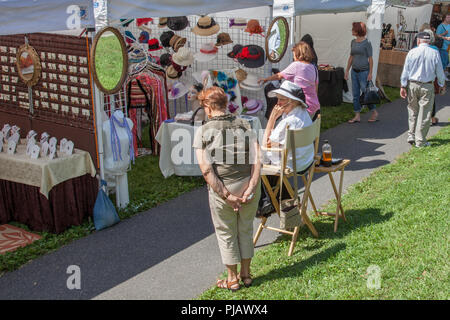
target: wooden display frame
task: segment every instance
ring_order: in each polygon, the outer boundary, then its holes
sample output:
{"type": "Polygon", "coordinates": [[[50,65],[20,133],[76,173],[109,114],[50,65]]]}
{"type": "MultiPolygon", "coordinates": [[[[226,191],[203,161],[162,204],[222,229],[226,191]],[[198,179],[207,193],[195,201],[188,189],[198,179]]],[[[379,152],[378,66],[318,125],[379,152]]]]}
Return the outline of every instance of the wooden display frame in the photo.
{"type": "Polygon", "coordinates": [[[34,48],[28,44],[24,44],[18,48],[16,55],[16,63],[18,74],[21,80],[28,86],[34,86],[39,80],[41,76],[41,71],[42,67],[41,65],[39,56],[34,48]],[[21,64],[21,58],[23,53],[27,52],[30,58],[33,63],[33,74],[30,79],[30,77],[26,76],[22,73],[23,67],[21,64]]]}
{"type": "Polygon", "coordinates": [[[94,38],[93,43],[90,54],[91,58],[90,60],[93,77],[95,83],[100,90],[106,94],[112,94],[116,93],[120,91],[127,76],[128,70],[128,54],[125,42],[122,35],[119,30],[113,27],[108,26],[102,29],[96,34],[94,38]],[[121,46],[123,63],[122,67],[122,71],[120,79],[114,88],[110,89],[106,89],[101,83],[98,78],[97,71],[95,67],[95,56],[97,48],[98,42],[101,37],[105,32],[110,32],[114,34],[119,41],[121,46]]]}
{"type": "Polygon", "coordinates": [[[289,24],[286,18],[279,16],[274,19],[271,23],[268,29],[265,41],[265,49],[266,55],[268,60],[273,63],[277,63],[281,61],[281,60],[284,56],[286,52],[289,42],[290,33],[289,24]],[[270,56],[269,51],[268,44],[270,36],[269,36],[272,29],[272,28],[276,22],[277,24],[279,20],[283,21],[284,26],[285,25],[286,29],[286,33],[285,44],[283,50],[280,54],[278,58],[274,59],[270,56]]]}

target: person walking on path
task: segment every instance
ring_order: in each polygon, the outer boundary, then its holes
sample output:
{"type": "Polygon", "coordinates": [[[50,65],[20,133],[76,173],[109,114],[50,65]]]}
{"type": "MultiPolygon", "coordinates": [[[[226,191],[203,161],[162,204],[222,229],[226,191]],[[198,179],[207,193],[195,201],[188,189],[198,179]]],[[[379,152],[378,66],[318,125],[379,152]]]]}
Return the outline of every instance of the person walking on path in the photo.
{"type": "MultiPolygon", "coordinates": [[[[352,25],[352,35],[356,37],[351,43],[351,50],[347,65],[346,71],[344,77],[348,81],[350,68],[352,68],[351,76],[353,96],[353,104],[355,116],[347,122],[352,123],[360,123],[360,114],[362,107],[360,103],[360,93],[365,90],[368,81],[372,81],[373,60],[372,55],[372,46],[370,42],[366,37],[366,25],[362,22],[354,22],[352,25]]],[[[376,105],[367,105],[372,114],[368,122],[376,122],[377,120],[378,114],[376,110],[376,105]]]]}
{"type": "MultiPolygon", "coordinates": [[[[442,48],[439,50],[442,61],[442,67],[445,72],[449,62],[448,46],[449,48],[450,42],[450,13],[447,13],[444,18],[443,22],[437,27],[436,31],[436,35],[444,40],[443,43],[442,48]]],[[[448,80],[448,78],[445,79],[448,80]]]]}
{"type": "Polygon", "coordinates": [[[431,113],[435,96],[433,83],[436,77],[439,87],[439,91],[442,95],[445,91],[445,77],[440,56],[438,52],[430,46],[431,36],[429,32],[421,32],[417,34],[418,43],[418,47],[410,50],[406,57],[400,81],[401,83],[400,96],[408,101],[408,116],[409,126],[407,142],[418,147],[428,146],[430,144],[425,140],[431,123],[431,113]]]}
{"type": "Polygon", "coordinates": [[[197,96],[209,119],[206,124],[197,129],[193,144],[201,171],[208,185],[209,195],[209,204],[221,255],[222,261],[226,266],[228,273],[227,280],[217,280],[217,287],[234,291],[240,289],[239,279],[248,288],[252,283],[250,269],[251,259],[254,255],[253,236],[253,221],[255,217],[261,188],[260,183],[260,172],[261,166],[259,148],[256,135],[252,130],[248,121],[226,113],[228,103],[228,99],[223,89],[215,86],[204,90],[197,96]],[[240,262],[241,266],[240,273],[237,272],[237,266],[240,262]]]}

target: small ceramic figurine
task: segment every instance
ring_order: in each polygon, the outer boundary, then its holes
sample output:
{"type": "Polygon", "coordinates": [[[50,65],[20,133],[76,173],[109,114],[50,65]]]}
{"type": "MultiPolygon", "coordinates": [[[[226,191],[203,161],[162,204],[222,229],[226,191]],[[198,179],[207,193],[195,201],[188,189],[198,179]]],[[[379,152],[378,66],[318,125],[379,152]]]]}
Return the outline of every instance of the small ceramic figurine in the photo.
{"type": "Polygon", "coordinates": [[[203,121],[207,120],[206,114],[202,107],[201,106],[199,101],[197,98],[200,91],[204,89],[202,84],[194,84],[189,90],[188,94],[187,92],[187,96],[188,100],[191,102],[191,108],[194,113],[198,108],[202,108],[201,109],[197,111],[194,121],[203,121]]]}

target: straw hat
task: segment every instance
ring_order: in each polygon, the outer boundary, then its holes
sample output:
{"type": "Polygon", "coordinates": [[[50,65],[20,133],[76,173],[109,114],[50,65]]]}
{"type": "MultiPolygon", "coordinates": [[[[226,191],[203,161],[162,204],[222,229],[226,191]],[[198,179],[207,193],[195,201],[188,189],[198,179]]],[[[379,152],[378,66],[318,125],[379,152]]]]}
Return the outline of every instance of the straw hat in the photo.
{"type": "Polygon", "coordinates": [[[246,19],[239,18],[235,18],[233,19],[229,19],[229,27],[235,29],[245,29],[247,25],[247,23],[246,19]]]}
{"type": "Polygon", "coordinates": [[[182,47],[184,46],[186,42],[186,38],[183,38],[177,35],[172,35],[174,36],[170,39],[169,44],[173,49],[176,52],[182,47]]]}
{"type": "Polygon", "coordinates": [[[241,69],[239,69],[235,71],[236,78],[241,84],[247,77],[247,72],[241,69]]]}
{"type": "Polygon", "coordinates": [[[172,85],[168,93],[168,99],[173,100],[177,99],[184,96],[185,95],[189,92],[190,85],[188,86],[184,85],[183,83],[179,81],[175,81],[172,85]]]}
{"type": "Polygon", "coordinates": [[[194,55],[195,60],[199,61],[200,62],[207,62],[212,60],[216,58],[217,56],[218,49],[215,47],[213,43],[207,43],[202,45],[199,51],[199,52],[194,55]]]}
{"type": "Polygon", "coordinates": [[[215,34],[220,30],[220,26],[214,21],[214,19],[208,16],[202,16],[198,21],[196,27],[192,28],[192,32],[197,35],[202,36],[209,36],[215,34]]]}
{"type": "Polygon", "coordinates": [[[258,91],[262,89],[262,86],[258,84],[258,78],[255,74],[249,73],[248,72],[246,79],[239,83],[241,88],[253,91],[258,91]]]}
{"type": "Polygon", "coordinates": [[[166,75],[168,79],[179,79],[177,78],[181,77],[182,73],[175,70],[176,69],[172,66],[174,65],[170,65],[166,70],[166,75]]]}
{"type": "Polygon", "coordinates": [[[249,32],[252,36],[254,34],[259,34],[263,36],[264,29],[261,26],[258,20],[254,19],[252,19],[248,21],[247,26],[245,30],[245,32],[249,32]]]}
{"type": "Polygon", "coordinates": [[[189,49],[185,47],[181,47],[177,52],[173,54],[172,59],[175,63],[181,66],[187,66],[191,65],[194,61],[194,57],[192,53],[189,49]]]}
{"type": "Polygon", "coordinates": [[[168,19],[167,17],[163,17],[159,18],[159,21],[158,26],[159,28],[163,28],[167,27],[167,23],[168,19]]]}
{"type": "Polygon", "coordinates": [[[215,46],[221,46],[233,43],[229,34],[227,33],[220,33],[219,35],[218,33],[217,40],[215,46]]]}

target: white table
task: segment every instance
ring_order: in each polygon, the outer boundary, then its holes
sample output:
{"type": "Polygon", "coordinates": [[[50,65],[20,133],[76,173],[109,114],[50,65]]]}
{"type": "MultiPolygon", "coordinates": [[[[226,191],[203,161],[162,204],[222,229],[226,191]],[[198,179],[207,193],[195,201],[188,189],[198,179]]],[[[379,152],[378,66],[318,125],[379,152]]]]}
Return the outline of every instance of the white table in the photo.
{"type": "MultiPolygon", "coordinates": [[[[198,162],[192,145],[196,130],[200,127],[200,125],[192,126],[188,124],[173,122],[163,122],[160,127],[155,138],[161,146],[159,165],[163,176],[166,178],[174,174],[178,176],[201,176],[202,174],[198,165],[198,162]]],[[[249,121],[253,130],[257,133],[259,139],[262,137],[262,127],[259,118],[250,116],[240,116],[249,121]]]]}

